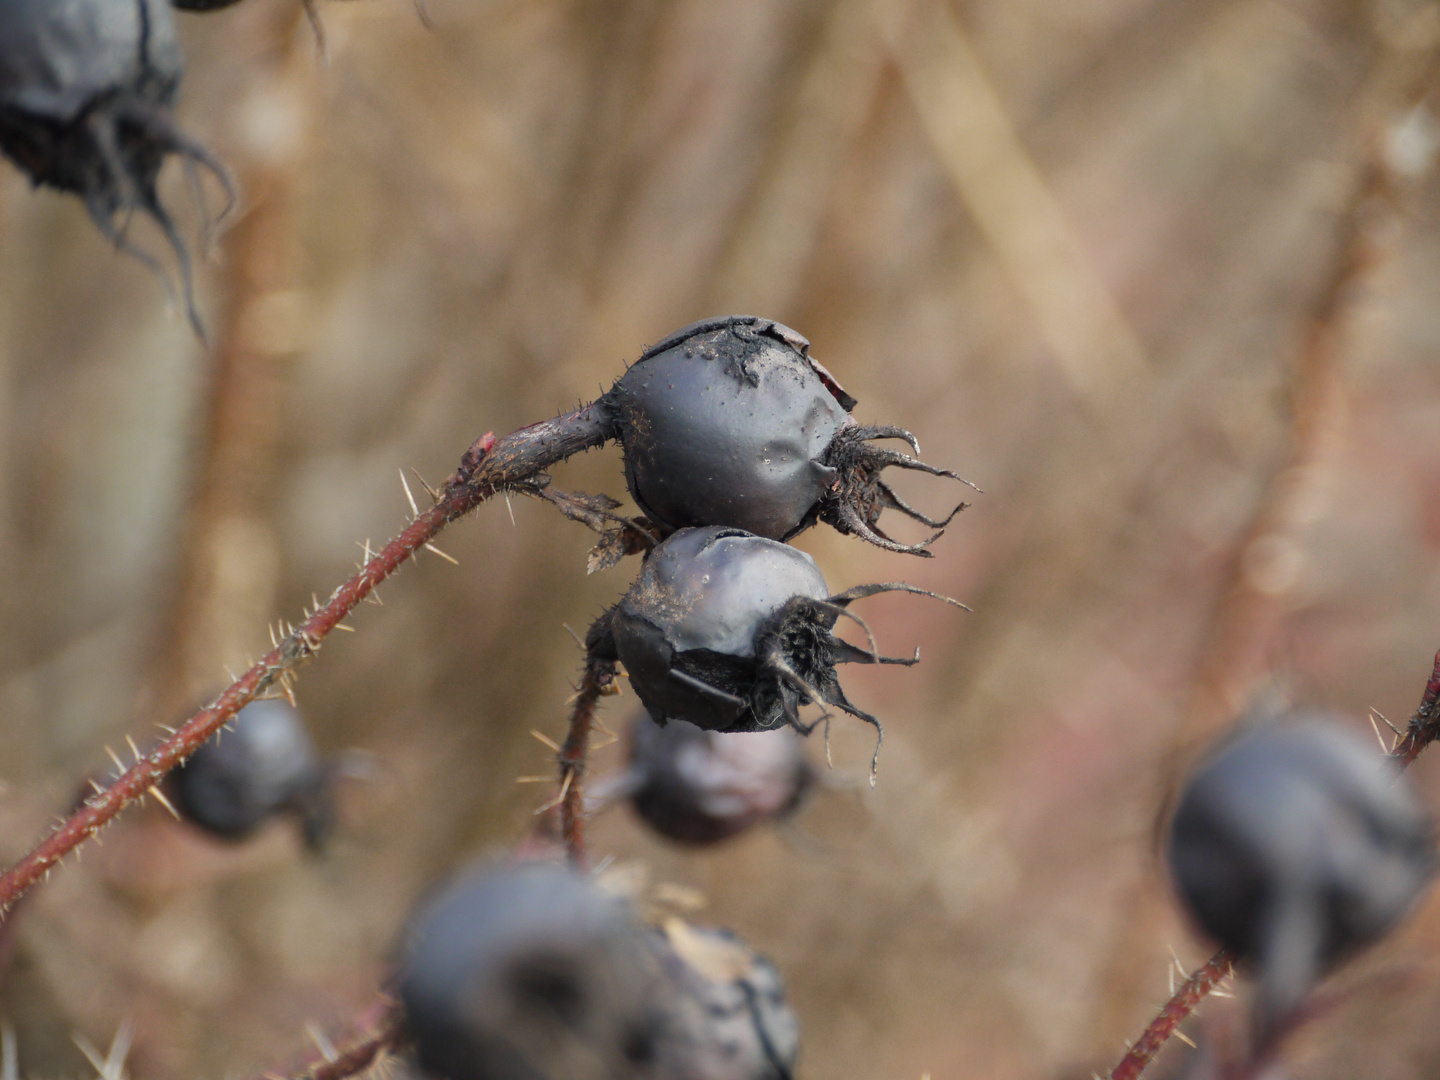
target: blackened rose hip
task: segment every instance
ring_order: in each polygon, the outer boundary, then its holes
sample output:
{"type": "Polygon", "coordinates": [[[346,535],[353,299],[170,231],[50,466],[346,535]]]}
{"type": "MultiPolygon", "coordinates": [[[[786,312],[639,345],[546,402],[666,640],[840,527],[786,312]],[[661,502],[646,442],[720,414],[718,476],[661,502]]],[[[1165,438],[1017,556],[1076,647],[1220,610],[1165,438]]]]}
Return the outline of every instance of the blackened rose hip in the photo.
{"type": "Polygon", "coordinates": [[[662,726],[643,713],[634,720],[629,731],[629,768],[616,777],[639,816],[659,834],[683,843],[705,845],[731,838],[762,822],[780,819],[797,808],[815,780],[796,733],[788,728],[748,733],[707,731],[683,720],[671,720],[662,726]]]}
{"type": "Polygon", "coordinates": [[[654,1065],[666,1025],[657,951],[623,902],[602,892],[587,875],[552,865],[535,863],[483,869],[464,875],[414,919],[400,970],[399,991],[420,1064],[429,1075],[446,1080],[609,1080],[655,1076],[654,1065]]]}
{"type": "Polygon", "coordinates": [[[320,761],[298,710],[282,700],[261,700],[250,703],[236,715],[232,729],[224,730],[200,747],[186,762],[171,774],[171,786],[178,809],[189,820],[217,836],[234,839],[244,838],[277,813],[291,812],[300,816],[306,842],[314,849],[322,845],[331,820],[330,770],[320,761]]]}
{"type": "Polygon", "coordinates": [[[1252,964],[1258,977],[1256,1015],[1261,1041],[1269,1039],[1293,1012],[1320,976],[1351,952],[1383,935],[1409,908],[1431,876],[1436,862],[1431,829],[1413,792],[1373,744],[1322,715],[1305,714],[1247,732],[1222,747],[1188,782],[1176,811],[1169,842],[1169,860],[1178,891],[1201,926],[1242,961],[1252,964]]]}
{"type": "Polygon", "coordinates": [[[939,533],[916,545],[899,544],[877,527],[882,510],[892,508],[935,529],[942,529],[964,503],[943,520],[933,520],[905,504],[879,477],[889,465],[959,479],[956,475],[903,454],[872,445],[871,439],[901,439],[919,452],[913,435],[897,427],[859,425],[848,414],[856,403],[808,353],[809,342],[794,331],[772,321],[745,315],[703,320],[674,333],[644,353],[604,398],[623,446],[628,488],[645,515],[664,531],[687,527],[724,526],[739,528],[770,539],[786,540],[820,520],[891,550],[922,554],[939,533]]]}
{"type": "Polygon", "coordinates": [[[714,731],[761,731],[787,724],[805,733],[815,726],[801,724],[798,709],[803,704],[833,705],[883,731],[879,719],[852,706],[839,684],[835,664],[845,662],[911,664],[919,658],[888,658],[850,644],[831,633],[840,616],[856,619],[845,610],[853,600],[891,590],[935,596],[912,586],[891,583],[862,586],[832,596],[812,558],[791,546],[734,529],[711,527],[679,530],[653,549],[631,589],[591,632],[599,648],[613,648],[641,701],[656,720],[680,719],[714,731]]]}
{"type": "Polygon", "coordinates": [[[129,213],[140,209],[156,221],[176,255],[188,314],[198,334],[201,329],[192,299],[189,255],[155,187],[163,160],[171,153],[208,168],[231,193],[230,176],[216,158],[177,128],[170,111],[180,83],[183,59],[173,14],[167,0],[0,0],[0,149],[36,183],[78,194],[94,222],[110,241],[158,270],[155,260],[129,243],[120,224],[129,213]]]}

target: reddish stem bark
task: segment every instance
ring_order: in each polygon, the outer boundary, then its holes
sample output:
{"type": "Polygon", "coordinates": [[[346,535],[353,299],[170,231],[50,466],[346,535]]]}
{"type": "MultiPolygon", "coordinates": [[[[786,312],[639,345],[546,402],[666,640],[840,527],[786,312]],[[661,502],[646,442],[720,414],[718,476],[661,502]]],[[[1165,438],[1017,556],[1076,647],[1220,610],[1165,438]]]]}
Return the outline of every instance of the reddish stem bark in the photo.
{"type": "Polygon", "coordinates": [[[599,699],[617,692],[614,682],[617,670],[615,661],[592,654],[587,657],[582,683],[574,700],[568,734],[558,756],[561,788],[560,807],[562,838],[570,861],[579,869],[587,868],[587,858],[584,835],[585,810],[583,785],[591,732],[599,699]]]}
{"type": "Polygon", "coordinates": [[[378,1002],[359,1017],[355,1023],[356,1035],[331,1057],[319,1056],[298,1069],[288,1069],[283,1072],[268,1071],[252,1080],[279,1080],[283,1076],[296,1080],[342,1080],[366,1069],[383,1054],[395,1048],[405,1037],[403,1010],[397,1001],[387,998],[378,1002]]]}
{"type": "Polygon", "coordinates": [[[122,774],[115,782],[86,801],[83,807],[0,877],[0,914],[6,910],[68,854],[152,788],[254,698],[278,682],[284,685],[298,663],[314,655],[327,635],[359,603],[445,527],[498,492],[529,479],[578,452],[599,446],[612,435],[603,405],[593,403],[559,417],[525,427],[497,441],[491,432],[479,438],[465,453],[456,472],[446,482],[433,506],[419,515],[298,626],[289,628],[279,644],[235,681],[210,706],[196,713],[177,731],[122,774]]]}
{"type": "Polygon", "coordinates": [[[1178,1027],[1204,998],[1233,970],[1233,958],[1227,950],[1222,949],[1186,979],[1152,1021],[1140,1038],[1111,1073],[1111,1080],[1137,1080],[1149,1062],[1178,1027]]]}
{"type": "Polygon", "coordinates": [[[1406,733],[1393,748],[1390,756],[1398,761],[1402,769],[1413,762],[1422,750],[1440,734],[1440,716],[1436,706],[1440,699],[1440,652],[1437,652],[1432,672],[1424,691],[1419,705],[1409,721],[1406,733]]]}

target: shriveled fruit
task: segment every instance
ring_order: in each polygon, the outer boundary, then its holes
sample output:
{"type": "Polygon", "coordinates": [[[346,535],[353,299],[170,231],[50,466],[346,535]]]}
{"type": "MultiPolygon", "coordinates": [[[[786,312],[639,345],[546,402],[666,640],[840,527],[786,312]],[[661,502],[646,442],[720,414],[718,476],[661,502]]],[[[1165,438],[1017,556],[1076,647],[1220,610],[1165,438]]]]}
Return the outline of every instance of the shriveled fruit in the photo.
{"type": "Polygon", "coordinates": [[[308,845],[316,848],[323,842],[331,820],[330,773],[319,759],[301,716],[295,708],[281,700],[254,701],[237,714],[232,726],[201,746],[187,761],[170,775],[176,806],[186,818],[217,836],[243,839],[276,813],[298,813],[308,845]]]}
{"type": "Polygon", "coordinates": [[[671,720],[662,726],[643,713],[632,723],[629,733],[629,768],[620,776],[636,812],[652,828],[665,837],[685,843],[704,845],[730,838],[762,822],[783,817],[797,808],[815,779],[795,733],[787,728],[748,733],[707,731],[683,720],[671,720]]]}
{"type": "Polygon", "coordinates": [[[1321,975],[1348,954],[1383,935],[1412,904],[1433,873],[1436,859],[1431,828],[1413,792],[1374,745],[1322,714],[1309,713],[1248,731],[1222,746],[1189,780],[1180,800],[1169,837],[1169,861],[1179,893],[1202,928],[1255,969],[1258,976],[1257,1019],[1263,1039],[1295,1009],[1321,975]]]}
{"type": "Polygon", "coordinates": [[[658,1047],[667,1025],[659,983],[657,952],[622,901],[602,893],[586,875],[550,864],[533,863],[481,869],[467,874],[426,907],[413,922],[400,970],[399,991],[420,1064],[431,1075],[449,1080],[615,1080],[653,1076],[658,1047]]]}
{"type": "Polygon", "coordinates": [[[891,583],[862,586],[832,596],[812,558],[792,547],[735,529],[712,527],[679,530],[653,549],[631,589],[599,623],[598,648],[613,648],[643,705],[657,721],[680,719],[714,731],[760,731],[788,724],[805,733],[815,726],[800,723],[799,706],[809,703],[832,705],[875,726],[882,738],[881,721],[851,705],[839,684],[835,664],[844,662],[912,664],[919,658],[883,658],[873,650],[859,649],[832,634],[833,627],[853,600],[891,590],[935,595],[908,585],[891,583]]]}
{"type": "Polygon", "coordinates": [[[799,1051],[799,1024],[785,997],[783,982],[772,964],[732,933],[724,929],[695,927],[672,919],[663,928],[668,955],[663,966],[668,983],[669,1019],[660,1048],[658,1075],[668,1080],[791,1080],[799,1051]]]}
{"type": "Polygon", "coordinates": [[[858,425],[848,413],[856,403],[808,353],[809,341],[784,325],[751,316],[730,316],[700,321],[667,337],[642,355],[603,398],[624,451],[627,486],[647,518],[663,530],[707,526],[737,527],[770,539],[786,540],[820,520],[890,550],[921,554],[940,533],[917,545],[901,545],[878,529],[880,513],[890,507],[935,529],[942,529],[965,504],[936,521],[906,505],[880,477],[889,465],[959,479],[955,474],[870,443],[876,439],[903,439],[918,453],[915,437],[899,427],[858,425]]]}
{"type": "Polygon", "coordinates": [[[125,236],[124,219],[138,209],[155,220],[176,255],[188,314],[198,334],[202,331],[193,301],[189,254],[155,188],[163,160],[172,153],[209,169],[234,196],[228,173],[212,154],[178,129],[170,112],[181,79],[183,60],[173,14],[166,0],[0,0],[0,149],[36,183],[78,194],[103,235],[161,273],[157,260],[132,245],[125,236]]]}

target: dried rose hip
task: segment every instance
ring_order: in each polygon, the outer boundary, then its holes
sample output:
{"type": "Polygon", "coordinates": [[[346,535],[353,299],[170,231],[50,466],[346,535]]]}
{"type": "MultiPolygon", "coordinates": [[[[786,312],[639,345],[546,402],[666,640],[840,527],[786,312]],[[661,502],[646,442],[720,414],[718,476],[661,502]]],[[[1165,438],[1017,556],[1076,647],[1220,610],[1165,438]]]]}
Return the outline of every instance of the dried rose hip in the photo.
{"type": "Polygon", "coordinates": [[[431,1075],[449,1080],[609,1080],[653,1076],[658,1045],[667,1027],[655,948],[623,902],[600,891],[587,876],[555,865],[534,863],[484,869],[466,875],[426,907],[413,922],[400,971],[399,991],[420,1064],[431,1075]]]}
{"type": "Polygon", "coordinates": [[[789,546],[735,529],[712,527],[679,530],[652,550],[631,590],[599,622],[595,649],[612,650],[627,671],[637,695],[655,720],[681,719],[714,731],[760,731],[787,724],[807,734],[815,725],[801,724],[798,708],[805,704],[832,705],[873,725],[883,739],[881,721],[849,703],[834,670],[840,662],[912,664],[919,658],[889,658],[851,645],[831,633],[839,617],[851,616],[845,609],[853,600],[893,590],[936,596],[908,585],[891,583],[862,586],[832,596],[811,556],[789,546]]]}
{"type": "Polygon", "coordinates": [[[1406,912],[1430,878],[1436,862],[1431,828],[1412,790],[1370,743],[1322,714],[1303,714],[1244,733],[1224,746],[1190,778],[1179,802],[1169,840],[1169,861],[1179,893],[1202,928],[1255,970],[1258,977],[1257,1025],[1264,1041],[1294,1012],[1315,982],[1342,958],[1382,935],[1406,912]]]}
{"type": "Polygon", "coordinates": [[[665,964],[670,1019],[657,1056],[657,1075],[668,1080],[791,1080],[799,1049],[799,1023],[786,1000],[783,984],[774,966],[728,930],[694,927],[674,919],[665,925],[665,964]]]}
{"type": "Polygon", "coordinates": [[[145,212],[157,223],[176,255],[187,311],[197,333],[202,332],[193,301],[189,253],[156,191],[156,181],[165,157],[173,153],[209,169],[231,194],[233,188],[227,172],[215,157],[177,128],[170,111],[180,82],[183,59],[172,11],[166,0],[3,0],[0,4],[0,149],[36,183],[78,194],[99,230],[116,246],[131,253],[160,273],[159,262],[127,241],[123,222],[135,209],[145,212]]]}
{"type": "Polygon", "coordinates": [[[232,729],[226,729],[200,747],[186,762],[171,774],[171,786],[178,809],[189,820],[217,836],[243,839],[276,813],[289,812],[299,814],[307,843],[314,849],[322,844],[331,822],[330,771],[319,759],[299,712],[283,700],[263,700],[250,703],[235,716],[232,729]]]}
{"type": "Polygon", "coordinates": [[[685,843],[703,845],[730,838],[761,822],[784,817],[799,805],[815,779],[795,732],[787,728],[748,733],[707,731],[683,720],[672,720],[661,726],[643,712],[632,724],[629,733],[629,768],[619,777],[638,816],[663,836],[685,843]]]}
{"type": "Polygon", "coordinates": [[[916,546],[897,543],[878,529],[879,514],[888,507],[941,531],[965,504],[936,521],[906,505],[880,477],[889,465],[956,479],[960,477],[904,454],[871,445],[874,439],[903,439],[918,453],[915,437],[899,427],[858,425],[848,413],[856,403],[808,353],[809,342],[794,331],[773,321],[746,316],[705,319],[676,332],[645,352],[604,397],[623,450],[628,488],[645,515],[663,530],[712,525],[740,528],[770,539],[786,540],[820,520],[890,550],[921,554],[940,532],[916,546]]]}

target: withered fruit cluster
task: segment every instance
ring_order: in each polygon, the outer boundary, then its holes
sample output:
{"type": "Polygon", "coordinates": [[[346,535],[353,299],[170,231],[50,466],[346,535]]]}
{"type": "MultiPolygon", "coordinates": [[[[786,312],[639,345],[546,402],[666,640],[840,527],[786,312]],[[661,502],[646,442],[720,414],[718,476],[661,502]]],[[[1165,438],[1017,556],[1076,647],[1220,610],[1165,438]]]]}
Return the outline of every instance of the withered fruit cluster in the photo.
{"type": "MultiPolygon", "coordinates": [[[[635,583],[587,634],[587,667],[625,673],[647,713],[630,728],[628,767],[592,786],[590,809],[627,797],[642,820],[668,839],[690,845],[714,844],[793,811],[816,779],[797,738],[830,716],[801,719],[805,706],[833,707],[876,726],[879,751],[880,720],[851,703],[836,677],[840,662],[914,664],[918,658],[881,656],[865,624],[848,610],[853,601],[884,592],[930,593],[905,584],[881,583],[834,592],[810,556],[785,542],[819,521],[893,551],[925,555],[938,532],[917,545],[902,544],[881,531],[878,518],[889,508],[939,530],[946,524],[911,509],[881,478],[891,465],[951,478],[953,474],[873,443],[878,439],[916,440],[900,428],[860,426],[849,413],[856,403],[813,358],[803,337],[771,320],[732,315],[695,323],[648,350],[594,406],[606,431],[623,449],[626,481],[644,518],[618,519],[614,500],[530,488],[603,531],[618,522],[626,535],[616,549],[644,551],[635,583]],[[841,618],[857,625],[857,645],[834,633],[841,618]]],[[[400,991],[422,1068],[454,1080],[791,1080],[799,1032],[774,969],[724,931],[701,930],[670,920],[664,933],[640,928],[631,912],[572,871],[524,865],[466,875],[416,918],[402,965],[400,991]]]]}
{"type": "Polygon", "coordinates": [[[941,531],[965,503],[937,521],[912,508],[891,489],[881,474],[891,466],[959,480],[955,474],[874,442],[896,438],[917,449],[915,437],[899,427],[861,425],[850,416],[856,402],[809,353],[809,342],[788,327],[760,317],[728,316],[695,322],[646,351],[598,402],[609,433],[623,448],[627,487],[644,515],[640,527],[654,540],[638,577],[624,597],[598,620],[587,639],[591,655],[621,663],[641,701],[657,724],[680,720],[713,732],[759,732],[787,726],[806,734],[829,713],[806,723],[799,710],[805,705],[832,706],[876,727],[878,752],[884,729],[876,717],[852,704],[840,686],[835,667],[845,662],[913,664],[919,658],[881,656],[865,624],[847,608],[857,599],[893,591],[937,596],[914,586],[884,582],[832,593],[811,557],[785,542],[820,521],[891,551],[926,556],[939,531],[917,544],[901,544],[881,530],[878,519],[887,508],[941,531]],[[866,645],[855,645],[833,632],[842,617],[857,624],[866,645]]]}

